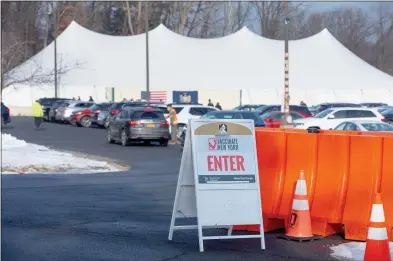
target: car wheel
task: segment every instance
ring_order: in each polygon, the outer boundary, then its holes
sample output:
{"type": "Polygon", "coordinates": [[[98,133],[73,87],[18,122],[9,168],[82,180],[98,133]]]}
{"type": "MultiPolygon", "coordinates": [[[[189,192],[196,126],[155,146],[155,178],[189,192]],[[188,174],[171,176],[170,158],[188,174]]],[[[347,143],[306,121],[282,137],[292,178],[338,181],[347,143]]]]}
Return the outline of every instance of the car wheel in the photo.
{"type": "Polygon", "coordinates": [[[168,145],[168,141],[167,140],[165,141],[161,141],[160,144],[162,147],[167,147],[168,145]]]}
{"type": "Polygon", "coordinates": [[[124,146],[128,146],[129,142],[129,139],[125,130],[123,129],[121,133],[121,144],[124,146]]]}
{"type": "Polygon", "coordinates": [[[114,143],[114,141],[111,136],[110,130],[108,128],[107,135],[107,142],[110,143],[114,143]]]}
{"type": "Polygon", "coordinates": [[[80,123],[83,127],[88,128],[91,126],[91,118],[87,116],[83,116],[80,120],[80,123]]]}

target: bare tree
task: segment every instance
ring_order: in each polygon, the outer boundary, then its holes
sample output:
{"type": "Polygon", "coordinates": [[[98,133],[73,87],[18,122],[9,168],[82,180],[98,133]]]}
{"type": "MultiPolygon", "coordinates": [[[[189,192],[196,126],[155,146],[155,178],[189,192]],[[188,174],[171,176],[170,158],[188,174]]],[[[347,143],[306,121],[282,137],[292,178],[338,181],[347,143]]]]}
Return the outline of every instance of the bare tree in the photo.
{"type": "MultiPolygon", "coordinates": [[[[260,31],[264,37],[275,39],[284,39],[283,27],[285,19],[284,8],[284,1],[277,2],[269,1],[261,2],[257,2],[253,2],[253,4],[256,9],[257,17],[260,23],[260,31]]],[[[304,11],[303,6],[304,8],[304,3],[298,3],[291,2],[289,5],[289,15],[292,21],[299,21],[303,15],[304,11]]]]}
{"type": "Polygon", "coordinates": [[[373,31],[376,40],[375,44],[372,49],[372,63],[378,68],[393,74],[393,16],[393,4],[385,3],[379,3],[375,11],[376,15],[375,20],[373,24],[373,31]]]}
{"type": "Polygon", "coordinates": [[[224,4],[224,17],[223,36],[233,33],[239,30],[244,26],[245,26],[248,21],[250,18],[251,11],[252,9],[252,5],[248,2],[228,2],[224,4]]]}

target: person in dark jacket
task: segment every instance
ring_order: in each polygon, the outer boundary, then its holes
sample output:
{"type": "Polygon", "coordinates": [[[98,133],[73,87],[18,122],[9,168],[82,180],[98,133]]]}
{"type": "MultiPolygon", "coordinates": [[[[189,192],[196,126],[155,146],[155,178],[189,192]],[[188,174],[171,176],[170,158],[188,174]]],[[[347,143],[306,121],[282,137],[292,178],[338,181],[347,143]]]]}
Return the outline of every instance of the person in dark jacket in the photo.
{"type": "Polygon", "coordinates": [[[89,101],[92,102],[94,101],[92,97],[93,96],[89,96],[89,101]]]}
{"type": "Polygon", "coordinates": [[[220,102],[217,102],[215,108],[219,109],[217,110],[222,110],[222,108],[220,104],[218,103],[220,102]]]}
{"type": "Polygon", "coordinates": [[[208,106],[214,107],[214,105],[211,100],[210,98],[208,101],[207,107],[208,106]]]}

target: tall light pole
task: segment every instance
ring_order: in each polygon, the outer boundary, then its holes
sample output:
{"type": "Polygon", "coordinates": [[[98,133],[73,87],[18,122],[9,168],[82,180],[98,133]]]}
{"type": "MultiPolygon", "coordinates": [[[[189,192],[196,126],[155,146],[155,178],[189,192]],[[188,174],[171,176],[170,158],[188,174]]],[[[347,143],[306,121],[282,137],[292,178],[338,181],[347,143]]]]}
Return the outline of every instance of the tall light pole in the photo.
{"type": "Polygon", "coordinates": [[[54,11],[55,29],[54,30],[54,82],[55,94],[55,98],[58,98],[58,80],[57,61],[57,39],[58,23],[58,19],[57,8],[54,10],[53,10],[54,4],[52,6],[52,10],[53,12],[54,11]]]}
{"type": "Polygon", "coordinates": [[[290,20],[289,17],[288,4],[288,0],[285,0],[284,5],[284,17],[285,15],[284,30],[285,43],[284,52],[284,102],[283,106],[281,109],[282,113],[283,112],[282,116],[281,127],[284,128],[289,128],[293,127],[292,118],[290,114],[289,107],[289,102],[290,98],[289,91],[289,47],[288,49],[289,39],[288,30],[290,20]]]}
{"type": "Polygon", "coordinates": [[[147,98],[148,102],[150,101],[150,97],[149,74],[149,31],[148,14],[149,10],[148,6],[149,2],[147,0],[145,3],[145,27],[146,33],[145,31],[146,39],[146,86],[147,98]]]}

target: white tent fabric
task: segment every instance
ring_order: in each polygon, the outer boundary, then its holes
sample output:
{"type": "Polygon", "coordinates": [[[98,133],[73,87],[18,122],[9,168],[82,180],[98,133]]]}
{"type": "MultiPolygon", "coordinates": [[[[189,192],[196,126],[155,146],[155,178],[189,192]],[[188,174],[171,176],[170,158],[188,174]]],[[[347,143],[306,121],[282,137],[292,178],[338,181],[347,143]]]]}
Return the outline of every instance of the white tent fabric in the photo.
{"type": "MultiPolygon", "coordinates": [[[[198,90],[204,99],[210,96],[213,100],[222,99],[224,93],[238,96],[239,90],[243,90],[243,103],[281,103],[284,86],[284,42],[265,38],[257,35],[245,28],[229,36],[213,39],[198,39],[181,36],[161,25],[149,32],[150,52],[150,90],[198,90]],[[216,98],[208,95],[221,95],[216,98]]],[[[357,57],[340,43],[326,29],[315,35],[304,39],[289,42],[289,64],[291,103],[297,103],[304,99],[309,105],[322,102],[347,101],[359,102],[364,101],[378,101],[391,102],[393,98],[393,77],[378,70],[357,57]]],[[[112,36],[100,34],[89,30],[73,21],[57,40],[58,60],[58,67],[71,66],[76,63],[80,63],[80,68],[75,68],[60,77],[60,86],[110,87],[136,90],[140,93],[146,86],[145,35],[127,36],[112,36]]],[[[54,63],[54,47],[52,43],[34,57],[9,73],[15,79],[28,77],[39,65],[42,71],[53,71],[54,63]]],[[[237,98],[231,100],[227,107],[235,106],[239,102],[237,98]]],[[[225,106],[225,101],[221,101],[225,106]]]]}

